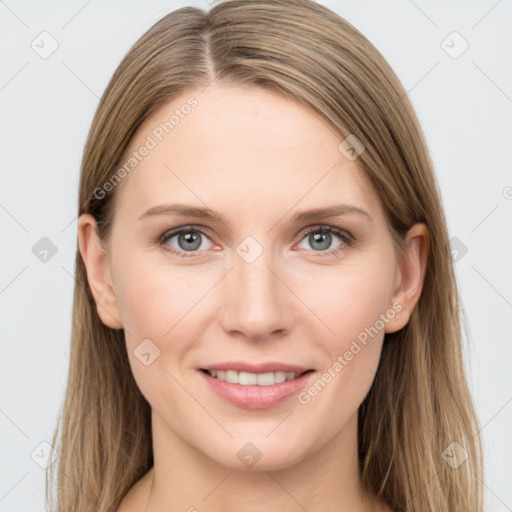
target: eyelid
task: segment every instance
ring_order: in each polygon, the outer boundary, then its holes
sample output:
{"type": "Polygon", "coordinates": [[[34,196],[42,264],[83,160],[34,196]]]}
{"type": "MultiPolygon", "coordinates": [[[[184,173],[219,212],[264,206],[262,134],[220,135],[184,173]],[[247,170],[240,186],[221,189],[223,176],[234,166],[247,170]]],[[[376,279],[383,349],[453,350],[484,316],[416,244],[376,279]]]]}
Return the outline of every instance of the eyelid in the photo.
{"type": "Polygon", "coordinates": [[[311,250],[311,252],[316,253],[316,257],[322,257],[337,256],[355,243],[356,239],[352,234],[344,229],[335,226],[324,224],[316,224],[311,226],[310,226],[301,231],[302,234],[299,243],[307,237],[311,233],[320,232],[332,234],[337,237],[342,241],[341,245],[335,248],[322,251],[317,251],[311,250]]]}
{"type": "Polygon", "coordinates": [[[184,251],[173,247],[167,244],[168,240],[184,232],[196,232],[204,236],[210,240],[213,245],[215,243],[211,239],[211,235],[212,231],[208,228],[204,226],[184,225],[179,227],[173,228],[166,231],[156,239],[156,244],[164,250],[169,252],[177,256],[185,258],[197,258],[199,253],[205,251],[184,251]]]}
{"type": "Polygon", "coordinates": [[[301,232],[303,237],[313,232],[318,232],[323,231],[333,233],[338,236],[346,238],[349,240],[355,240],[352,234],[346,230],[338,227],[326,224],[314,224],[316,225],[309,226],[300,231],[299,235],[301,232]]]}
{"type": "MultiPolygon", "coordinates": [[[[351,233],[344,229],[327,224],[314,224],[303,228],[298,232],[296,236],[301,235],[299,243],[308,235],[313,232],[325,232],[333,234],[341,239],[345,246],[351,245],[355,242],[355,238],[351,233]]],[[[166,231],[158,237],[157,241],[158,245],[164,246],[169,239],[184,232],[191,231],[197,232],[209,238],[212,243],[215,243],[211,239],[213,231],[209,228],[205,226],[195,225],[189,224],[170,229],[166,231]]],[[[323,251],[311,251],[318,253],[319,256],[326,255],[332,255],[344,249],[342,247],[323,251]]],[[[187,252],[168,247],[165,250],[184,256],[187,252]]],[[[197,254],[205,251],[191,251],[189,257],[193,257],[197,254]]]]}
{"type": "Polygon", "coordinates": [[[178,227],[167,230],[158,237],[157,242],[159,243],[163,243],[172,237],[182,232],[191,231],[196,231],[206,236],[211,237],[213,233],[211,229],[205,226],[185,225],[178,227]]]}

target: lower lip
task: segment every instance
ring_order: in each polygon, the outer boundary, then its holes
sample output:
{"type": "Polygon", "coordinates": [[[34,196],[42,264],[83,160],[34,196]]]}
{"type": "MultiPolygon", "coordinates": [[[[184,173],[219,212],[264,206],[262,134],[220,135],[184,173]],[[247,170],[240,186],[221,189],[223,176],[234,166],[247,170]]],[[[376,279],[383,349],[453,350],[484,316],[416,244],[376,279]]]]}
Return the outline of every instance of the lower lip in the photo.
{"type": "Polygon", "coordinates": [[[220,396],[235,405],[242,408],[249,409],[263,409],[278,405],[304,388],[308,380],[314,372],[310,371],[292,380],[281,383],[268,386],[246,385],[231,383],[214,378],[202,370],[198,370],[212,390],[220,396]]]}

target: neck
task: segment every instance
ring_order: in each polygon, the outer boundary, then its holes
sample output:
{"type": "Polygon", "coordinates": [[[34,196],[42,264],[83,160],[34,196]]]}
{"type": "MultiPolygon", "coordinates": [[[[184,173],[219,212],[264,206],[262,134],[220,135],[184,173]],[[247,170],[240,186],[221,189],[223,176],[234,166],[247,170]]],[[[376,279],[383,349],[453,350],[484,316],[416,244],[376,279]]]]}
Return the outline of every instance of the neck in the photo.
{"type": "Polygon", "coordinates": [[[196,511],[218,511],[232,512],[242,510],[249,512],[296,510],[322,510],[328,512],[367,512],[374,510],[360,488],[357,447],[357,414],[351,418],[337,436],[320,447],[313,447],[311,455],[290,466],[279,469],[260,470],[254,469],[243,471],[221,465],[189,445],[174,432],[170,430],[160,417],[153,410],[152,422],[154,465],[147,476],[147,512],[196,511]]]}

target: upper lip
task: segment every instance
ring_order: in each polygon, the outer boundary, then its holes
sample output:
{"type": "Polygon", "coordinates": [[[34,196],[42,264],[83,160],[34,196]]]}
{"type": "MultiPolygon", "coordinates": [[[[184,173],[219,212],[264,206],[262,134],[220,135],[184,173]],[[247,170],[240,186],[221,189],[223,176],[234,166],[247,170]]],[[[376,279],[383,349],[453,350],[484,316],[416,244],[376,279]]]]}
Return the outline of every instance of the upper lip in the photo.
{"type": "Polygon", "coordinates": [[[287,372],[293,372],[297,374],[301,374],[312,369],[296,365],[278,362],[269,362],[256,364],[243,362],[233,362],[218,363],[202,367],[200,368],[204,370],[233,370],[239,372],[243,372],[256,373],[256,374],[282,371],[287,372]]]}

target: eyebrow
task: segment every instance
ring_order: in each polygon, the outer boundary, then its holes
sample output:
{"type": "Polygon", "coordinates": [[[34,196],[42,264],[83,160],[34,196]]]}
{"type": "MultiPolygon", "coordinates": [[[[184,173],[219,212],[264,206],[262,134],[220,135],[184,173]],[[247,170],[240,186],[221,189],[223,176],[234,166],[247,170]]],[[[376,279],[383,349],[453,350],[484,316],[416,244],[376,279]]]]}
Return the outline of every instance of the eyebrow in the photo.
{"type": "MultiPolygon", "coordinates": [[[[198,207],[182,204],[163,204],[151,208],[142,214],[138,220],[153,216],[164,215],[174,215],[209,220],[213,222],[225,223],[221,214],[215,210],[204,207],[198,207]]],[[[291,220],[295,223],[310,221],[316,221],[330,217],[348,214],[358,214],[363,216],[372,221],[370,214],[366,211],[353,205],[343,204],[339,204],[326,207],[299,211],[295,212],[291,220]]]]}

